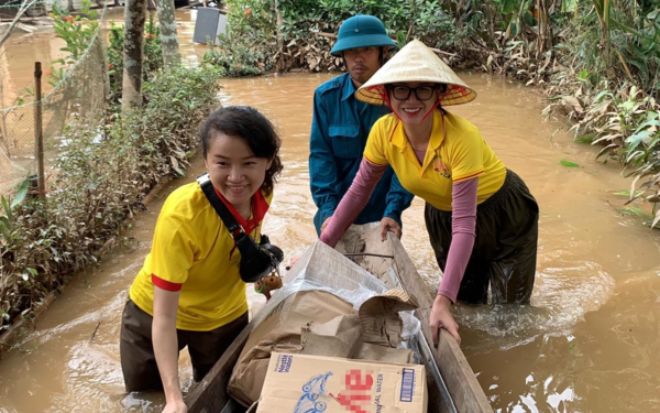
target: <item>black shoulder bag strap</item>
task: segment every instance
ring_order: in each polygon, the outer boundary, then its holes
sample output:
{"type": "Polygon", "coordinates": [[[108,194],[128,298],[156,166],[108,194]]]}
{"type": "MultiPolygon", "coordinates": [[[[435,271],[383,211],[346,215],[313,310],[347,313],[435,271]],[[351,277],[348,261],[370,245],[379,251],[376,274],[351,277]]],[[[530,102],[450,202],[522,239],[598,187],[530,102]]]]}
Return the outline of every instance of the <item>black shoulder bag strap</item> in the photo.
{"type": "MultiPolygon", "coordinates": [[[[241,254],[241,260],[239,266],[239,273],[242,280],[246,282],[255,282],[264,276],[270,274],[273,270],[277,271],[277,265],[282,259],[283,255],[281,250],[274,246],[270,245],[270,249],[264,248],[256,244],[254,240],[250,237],[238,223],[229,210],[216,193],[207,173],[197,179],[202,190],[213,207],[229,231],[235,243],[241,254]]],[[[267,241],[267,237],[261,234],[261,242],[267,241]]]]}
{"type": "Polygon", "coordinates": [[[227,228],[236,242],[237,237],[245,234],[244,230],[240,224],[236,220],[227,208],[222,202],[215,191],[211,182],[208,174],[205,174],[197,178],[197,181],[209,201],[227,228]]]}

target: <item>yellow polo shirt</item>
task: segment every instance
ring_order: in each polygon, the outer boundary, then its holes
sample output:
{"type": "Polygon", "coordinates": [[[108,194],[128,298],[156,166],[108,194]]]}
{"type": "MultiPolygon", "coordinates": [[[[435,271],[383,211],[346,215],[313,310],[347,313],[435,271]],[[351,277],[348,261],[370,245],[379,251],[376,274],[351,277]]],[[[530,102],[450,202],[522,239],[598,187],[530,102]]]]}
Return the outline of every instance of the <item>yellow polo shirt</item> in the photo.
{"type": "Polygon", "coordinates": [[[443,116],[439,110],[433,110],[433,128],[423,164],[419,163],[412,146],[408,143],[402,122],[393,114],[384,115],[372,127],[364,152],[366,159],[374,164],[383,165],[390,164],[402,185],[410,192],[422,198],[438,209],[451,212],[452,190],[452,183],[479,176],[477,194],[477,204],[481,204],[503,186],[507,168],[496,156],[481,135],[477,127],[461,117],[448,113],[443,116]],[[447,132],[443,134],[443,123],[447,132]]]}
{"type": "MultiPolygon", "coordinates": [[[[180,294],[176,325],[178,329],[196,331],[209,331],[233,321],[248,310],[245,283],[240,279],[239,272],[240,255],[229,232],[207,199],[197,182],[181,186],[169,195],[162,208],[156,224],[151,249],[130,288],[129,297],[143,311],[153,315],[154,286],[151,275],[158,277],[159,285],[171,283],[174,290],[180,286],[180,294]]],[[[251,235],[260,238],[261,223],[251,235]]],[[[272,195],[265,199],[270,203],[272,195]]]]}

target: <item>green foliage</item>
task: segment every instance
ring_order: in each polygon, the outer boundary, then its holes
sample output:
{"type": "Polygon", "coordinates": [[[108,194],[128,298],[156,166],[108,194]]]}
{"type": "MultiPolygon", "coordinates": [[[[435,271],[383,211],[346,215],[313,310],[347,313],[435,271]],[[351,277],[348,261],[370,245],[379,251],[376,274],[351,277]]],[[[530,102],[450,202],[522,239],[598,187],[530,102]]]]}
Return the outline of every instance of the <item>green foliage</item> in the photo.
{"type": "Polygon", "coordinates": [[[73,15],[59,7],[56,2],[51,13],[54,25],[54,31],[57,37],[65,41],[65,45],[61,50],[68,53],[64,57],[53,61],[56,65],[52,69],[52,74],[49,82],[54,86],[60,83],[64,78],[66,68],[78,62],[84,55],[99,30],[99,23],[96,19],[96,12],[91,9],[91,4],[90,0],[82,0],[80,13],[73,15]]]}
{"type": "Polygon", "coordinates": [[[224,36],[219,38],[219,46],[212,46],[205,54],[203,58],[203,63],[216,66],[222,74],[234,77],[251,76],[265,74],[266,68],[271,69],[271,66],[265,66],[270,63],[268,57],[260,50],[254,50],[241,43],[235,45],[229,49],[228,47],[231,43],[224,36]]]}
{"type": "Polygon", "coordinates": [[[229,9],[228,22],[231,36],[247,36],[247,40],[254,40],[261,43],[268,38],[274,36],[276,30],[274,3],[269,0],[227,0],[227,8],[229,9]]]}
{"type": "Polygon", "coordinates": [[[229,76],[253,75],[272,70],[286,71],[292,68],[304,68],[314,71],[340,68],[341,60],[328,54],[333,40],[328,38],[328,34],[334,35],[343,20],[357,13],[364,13],[378,16],[384,21],[391,37],[405,43],[414,37],[419,38],[431,46],[451,50],[460,50],[460,43],[481,24],[481,12],[472,10],[461,15],[460,29],[456,24],[455,17],[444,8],[447,3],[454,6],[460,2],[443,2],[436,0],[416,0],[403,2],[392,0],[367,0],[360,2],[341,0],[282,0],[278,2],[281,19],[279,23],[271,0],[250,0],[244,1],[228,0],[229,34],[218,39],[218,45],[206,54],[205,61],[222,67],[229,76]]]}
{"type": "Polygon", "coordinates": [[[506,32],[506,38],[514,38],[527,27],[532,27],[537,24],[536,19],[532,13],[533,0],[495,0],[496,10],[501,19],[498,23],[499,29],[506,32]]]}
{"type": "MultiPolygon", "coordinates": [[[[646,118],[641,122],[636,122],[637,128],[625,140],[626,163],[638,165],[648,162],[653,161],[653,157],[660,151],[660,111],[646,111],[646,118]]],[[[626,111],[630,114],[632,107],[626,111]]],[[[657,169],[660,170],[660,164],[657,169]]],[[[655,161],[658,162],[657,158],[655,161]]]]}
{"type": "Polygon", "coordinates": [[[44,277],[40,280],[36,277],[39,260],[50,245],[48,241],[41,239],[40,235],[44,233],[43,216],[37,203],[27,197],[33,178],[27,178],[18,187],[13,197],[9,196],[0,196],[0,322],[0,333],[10,321],[31,306],[33,302],[44,296],[48,288],[52,286],[52,279],[44,277]],[[30,228],[25,227],[26,222],[30,222],[30,228]]]}
{"type": "Polygon", "coordinates": [[[584,144],[591,144],[595,138],[597,136],[594,134],[584,134],[586,135],[582,135],[575,137],[574,141],[577,143],[584,144]]]}
{"type": "Polygon", "coordinates": [[[576,163],[572,161],[562,159],[561,161],[560,159],[560,164],[565,167],[570,168],[576,168],[580,166],[576,163]]]}
{"type": "Polygon", "coordinates": [[[660,90],[660,19],[660,10],[650,6],[646,3],[628,0],[618,2],[598,0],[587,2],[580,2],[576,13],[563,29],[571,35],[566,37],[564,44],[568,52],[566,60],[570,59],[570,64],[588,76],[581,77],[589,81],[591,86],[597,85],[600,81],[605,79],[615,82],[626,79],[637,84],[645,92],[657,98],[660,90]]]}
{"type": "Polygon", "coordinates": [[[153,80],[144,84],[145,105],[124,120],[122,138],[134,142],[139,149],[139,155],[137,163],[140,167],[140,173],[144,181],[153,184],[166,176],[176,176],[183,175],[189,161],[188,156],[198,148],[197,125],[218,103],[216,95],[219,89],[218,79],[220,74],[216,68],[205,66],[191,69],[181,67],[158,73],[153,80]]]}
{"type": "MultiPolygon", "coordinates": [[[[631,192],[628,190],[621,190],[617,191],[614,191],[612,194],[619,197],[627,198],[631,197],[631,192]]],[[[642,193],[638,192],[633,196],[637,196],[641,194],[642,193]]]]}
{"type": "Polygon", "coordinates": [[[652,108],[657,105],[651,97],[646,96],[635,86],[631,86],[614,93],[604,90],[595,95],[593,99],[592,108],[587,111],[582,121],[577,124],[583,130],[597,129],[601,132],[592,143],[604,145],[598,156],[608,155],[616,157],[627,164],[637,166],[652,159],[660,149],[657,141],[658,137],[658,127],[660,123],[657,109],[652,108]]]}
{"type": "Polygon", "coordinates": [[[24,201],[30,186],[30,179],[25,179],[17,188],[14,197],[1,195],[0,198],[0,204],[2,208],[0,210],[0,251],[3,251],[11,246],[17,234],[15,211],[24,201]]]}
{"type": "Polygon", "coordinates": [[[236,76],[250,76],[262,74],[273,69],[274,61],[273,57],[276,50],[276,31],[273,5],[272,1],[256,0],[241,1],[230,0],[226,3],[229,9],[228,20],[229,30],[227,35],[221,35],[215,40],[216,46],[209,40],[211,47],[202,59],[204,63],[217,66],[223,75],[236,76]]]}
{"type": "Polygon", "coordinates": [[[283,11],[285,36],[289,38],[304,38],[317,31],[326,31],[334,34],[343,20],[358,13],[369,14],[379,17],[385,24],[390,36],[404,43],[416,37],[424,40],[429,46],[445,48],[452,50],[456,48],[456,42],[465,36],[467,32],[460,32],[455,21],[460,18],[462,22],[474,22],[474,17],[479,13],[457,14],[453,15],[450,10],[455,2],[451,2],[435,0],[414,0],[405,2],[393,0],[367,0],[359,2],[343,0],[321,0],[317,2],[305,2],[303,6],[299,6],[300,1],[290,0],[285,0],[280,2],[283,11]]]}
{"type": "Polygon", "coordinates": [[[624,165],[629,175],[633,176],[630,201],[641,197],[651,203],[655,217],[651,226],[660,225],[660,147],[658,135],[658,97],[660,86],[660,12],[651,2],[627,0],[617,1],[595,0],[584,2],[563,0],[560,18],[552,18],[558,25],[554,32],[558,33],[553,51],[556,61],[551,75],[547,79],[547,88],[553,102],[548,108],[561,107],[574,123],[573,128],[580,142],[589,142],[600,147],[597,159],[615,159],[624,165]]]}
{"type": "Polygon", "coordinates": [[[626,206],[622,208],[621,207],[620,212],[624,215],[626,215],[644,219],[645,220],[650,221],[652,218],[648,213],[641,208],[637,206],[626,206]]]}
{"type": "Polygon", "coordinates": [[[658,100],[660,89],[660,8],[656,8],[639,18],[637,30],[626,30],[627,35],[617,37],[616,40],[620,42],[617,46],[622,50],[624,60],[632,67],[641,88],[647,91],[658,100]]]}
{"type": "Polygon", "coordinates": [[[81,119],[75,119],[65,131],[55,164],[56,173],[45,202],[25,197],[26,189],[21,189],[13,198],[1,197],[0,205],[0,332],[19,314],[28,312],[47,295],[61,285],[67,275],[97,261],[105,243],[117,236],[125,220],[138,208],[145,193],[164,177],[181,175],[198,145],[196,132],[199,122],[217,104],[216,95],[219,88],[217,71],[210,68],[187,69],[182,67],[157,74],[144,85],[145,105],[118,121],[96,128],[81,119]]]}

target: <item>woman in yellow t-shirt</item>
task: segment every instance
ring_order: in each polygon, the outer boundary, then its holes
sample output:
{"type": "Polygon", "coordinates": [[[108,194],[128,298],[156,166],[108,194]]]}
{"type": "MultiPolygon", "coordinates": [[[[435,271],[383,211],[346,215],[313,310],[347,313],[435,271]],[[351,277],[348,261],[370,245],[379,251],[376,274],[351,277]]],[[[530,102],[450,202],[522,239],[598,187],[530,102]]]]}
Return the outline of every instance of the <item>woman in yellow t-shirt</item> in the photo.
{"type": "MultiPolygon", "coordinates": [[[[469,303],[486,303],[490,284],[493,303],[529,303],[535,275],[538,228],[538,206],[521,178],[506,168],[485,141],[476,127],[466,120],[445,110],[446,106],[470,102],[477,96],[434,52],[415,39],[404,47],[356,91],[359,100],[374,104],[387,104],[393,111],[378,120],[371,129],[359,171],[320,238],[333,247],[363,207],[372,189],[388,164],[392,167],[404,188],[426,201],[425,220],[431,243],[443,275],[431,312],[429,323],[435,340],[440,328],[444,328],[459,341],[458,326],[450,311],[451,304],[457,300],[469,303]]],[[[383,239],[388,229],[383,228],[383,239]]]]}
{"type": "MultiPolygon", "coordinates": [[[[180,388],[177,363],[179,351],[187,345],[192,364],[194,380],[201,380],[247,323],[247,301],[241,255],[230,232],[203,191],[200,181],[181,186],[169,195],[162,208],[155,227],[151,250],[130,288],[129,297],[122,316],[120,347],[122,370],[127,391],[164,390],[166,401],[164,412],[186,412],[180,388]]],[[[230,106],[215,111],[203,121],[200,130],[202,150],[208,175],[207,189],[216,195],[243,231],[254,239],[261,239],[261,224],[270,202],[276,177],[283,168],[279,156],[280,140],[270,121],[252,107],[230,106]]]]}

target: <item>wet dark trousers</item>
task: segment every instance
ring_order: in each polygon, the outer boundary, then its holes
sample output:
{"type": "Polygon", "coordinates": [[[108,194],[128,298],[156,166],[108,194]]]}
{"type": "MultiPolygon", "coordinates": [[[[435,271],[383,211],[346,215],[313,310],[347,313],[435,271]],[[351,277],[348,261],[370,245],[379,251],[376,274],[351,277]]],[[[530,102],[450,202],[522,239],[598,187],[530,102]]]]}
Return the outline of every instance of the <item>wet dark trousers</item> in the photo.
{"type": "MultiPolygon", "coordinates": [[[[467,303],[478,304],[488,302],[488,286],[490,283],[493,304],[510,303],[528,304],[532,293],[536,269],[536,264],[539,212],[537,203],[520,177],[509,170],[502,188],[477,207],[476,238],[472,253],[459,289],[458,300],[467,303]]],[[[439,210],[427,203],[425,207],[425,220],[430,239],[439,267],[444,270],[452,237],[451,212],[439,210]]]]}
{"type": "MultiPolygon", "coordinates": [[[[127,392],[136,391],[159,390],[163,388],[157,366],[152,343],[151,327],[153,318],[142,310],[129,300],[126,304],[123,311],[120,337],[120,354],[122,371],[127,392]]],[[[193,376],[195,381],[201,380],[248,323],[248,314],[246,313],[235,320],[214,330],[204,332],[177,330],[178,348],[180,352],[187,345],[193,368],[193,376]]]]}

